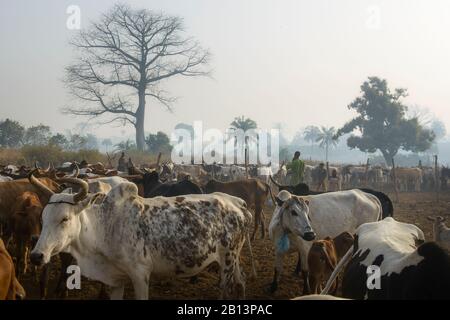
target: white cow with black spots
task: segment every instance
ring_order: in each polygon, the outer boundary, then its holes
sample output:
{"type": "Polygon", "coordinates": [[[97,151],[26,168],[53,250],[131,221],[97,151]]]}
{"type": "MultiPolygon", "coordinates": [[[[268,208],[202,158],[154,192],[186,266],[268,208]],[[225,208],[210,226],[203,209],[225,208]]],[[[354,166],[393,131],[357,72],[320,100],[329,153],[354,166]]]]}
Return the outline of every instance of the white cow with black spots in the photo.
{"type": "Polygon", "coordinates": [[[80,179],[70,178],[65,181],[80,185],[80,191],[76,194],[54,194],[31,175],[29,180],[43,192],[50,196],[50,200],[43,212],[43,228],[39,239],[30,257],[33,263],[40,265],[48,262],[52,256],[62,251],[70,253],[77,261],[84,276],[99,281],[111,287],[111,299],[122,299],[127,279],[131,279],[137,299],[148,299],[150,276],[177,277],[189,278],[197,274],[213,262],[217,262],[220,267],[221,298],[230,296],[234,288],[238,287],[241,298],[245,296],[245,284],[239,261],[240,253],[248,234],[252,220],[252,216],[243,200],[221,193],[181,196],[169,198],[161,197],[145,199],[138,196],[136,184],[124,183],[115,187],[107,194],[99,193],[89,196],[87,183],[80,179]]]}

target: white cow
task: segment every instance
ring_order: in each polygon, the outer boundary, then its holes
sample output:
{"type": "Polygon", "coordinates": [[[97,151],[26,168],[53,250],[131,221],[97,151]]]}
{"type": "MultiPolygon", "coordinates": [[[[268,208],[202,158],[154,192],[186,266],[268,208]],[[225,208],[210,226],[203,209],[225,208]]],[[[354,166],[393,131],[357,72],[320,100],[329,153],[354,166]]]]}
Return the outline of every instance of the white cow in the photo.
{"type": "Polygon", "coordinates": [[[308,270],[307,257],[313,240],[328,237],[334,238],[343,232],[353,233],[360,224],[379,220],[382,216],[382,207],[380,201],[374,196],[359,190],[349,190],[347,191],[333,192],[304,197],[295,196],[286,191],[282,191],[276,196],[277,205],[274,211],[269,227],[269,234],[275,245],[275,272],[271,289],[273,293],[277,288],[279,279],[283,269],[283,257],[289,252],[297,251],[299,254],[304,282],[304,293],[308,293],[309,289],[308,280],[308,270]]]}
{"type": "Polygon", "coordinates": [[[39,240],[30,256],[32,263],[39,265],[48,263],[51,257],[60,252],[68,252],[77,260],[82,272],[86,277],[100,281],[112,288],[111,299],[122,299],[126,280],[131,279],[137,299],[148,299],[149,282],[152,275],[167,277],[193,277],[215,261],[220,265],[220,277],[221,297],[228,297],[235,285],[240,288],[241,298],[245,293],[245,284],[240,266],[240,253],[251,226],[252,216],[242,199],[221,193],[181,196],[168,198],[160,197],[145,199],[138,196],[136,184],[124,183],[115,187],[107,194],[88,195],[88,184],[82,180],[73,178],[66,178],[66,182],[80,184],[80,192],[76,194],[54,194],[31,175],[30,182],[49,196],[50,200],[42,213],[43,227],[39,240]]]}
{"type": "Polygon", "coordinates": [[[10,177],[6,176],[1,176],[0,174],[0,182],[5,182],[14,180],[10,177]]]}

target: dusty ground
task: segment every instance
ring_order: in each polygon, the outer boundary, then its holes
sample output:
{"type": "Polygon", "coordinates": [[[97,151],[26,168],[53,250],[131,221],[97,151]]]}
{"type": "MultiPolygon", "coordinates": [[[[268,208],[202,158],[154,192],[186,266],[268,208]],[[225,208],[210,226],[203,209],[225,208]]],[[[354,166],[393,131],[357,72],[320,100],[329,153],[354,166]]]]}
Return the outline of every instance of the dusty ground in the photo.
{"type": "MultiPolygon", "coordinates": [[[[289,256],[285,263],[285,272],[280,283],[278,291],[273,295],[268,294],[266,290],[272,279],[273,273],[273,263],[274,257],[272,244],[268,239],[262,240],[258,239],[252,243],[257,263],[258,279],[247,282],[247,299],[288,299],[299,295],[300,291],[301,280],[293,274],[297,258],[296,254],[289,256]]],[[[450,193],[441,194],[439,204],[434,193],[402,193],[398,202],[394,204],[395,208],[394,216],[397,220],[415,224],[424,231],[427,240],[431,240],[432,235],[431,224],[425,217],[429,215],[434,215],[450,216],[450,193]]],[[[213,271],[205,271],[199,275],[198,283],[193,284],[187,279],[161,282],[153,280],[150,287],[150,297],[154,299],[216,299],[218,295],[218,275],[213,271]]],[[[101,284],[83,278],[81,290],[70,290],[68,299],[97,299],[101,284]]],[[[26,275],[22,281],[29,299],[39,299],[39,293],[38,286],[32,282],[30,275],[26,275]]],[[[250,264],[247,258],[248,248],[244,246],[242,260],[246,274],[250,275],[250,264]]],[[[51,299],[56,280],[57,271],[53,270],[51,274],[51,279],[49,291],[51,299]]],[[[125,293],[125,298],[133,298],[133,290],[129,284],[125,293]]],[[[272,210],[268,206],[266,210],[266,226],[268,226],[272,210]]],[[[393,200],[394,195],[390,195],[393,200]]]]}

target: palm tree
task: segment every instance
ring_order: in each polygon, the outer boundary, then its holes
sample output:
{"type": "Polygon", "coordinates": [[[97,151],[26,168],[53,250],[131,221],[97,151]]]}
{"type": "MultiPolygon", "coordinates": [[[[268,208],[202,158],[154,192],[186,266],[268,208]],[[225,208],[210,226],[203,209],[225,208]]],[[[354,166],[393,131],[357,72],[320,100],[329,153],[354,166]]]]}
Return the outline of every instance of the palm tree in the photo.
{"type": "Polygon", "coordinates": [[[110,148],[113,144],[111,140],[112,139],[106,138],[108,139],[103,139],[102,144],[104,147],[105,145],[106,151],[107,153],[109,150],[109,146],[110,148]]]}
{"type": "Polygon", "coordinates": [[[320,129],[316,126],[311,125],[311,126],[306,127],[303,133],[303,136],[305,140],[310,142],[311,144],[311,153],[312,155],[313,151],[314,142],[316,142],[318,138],[320,133],[321,133],[320,129]]]}
{"type": "MultiPolygon", "coordinates": [[[[241,117],[235,117],[233,121],[230,124],[231,128],[230,129],[234,131],[239,130],[243,130],[244,134],[247,130],[256,129],[257,127],[257,123],[253,120],[249,118],[245,118],[244,116],[239,116],[241,117]]],[[[246,137],[245,140],[245,149],[249,150],[248,149],[248,137],[246,137]]],[[[235,148],[237,148],[237,136],[233,136],[235,140],[235,148]]],[[[244,148],[244,144],[240,147],[244,148]]]]}
{"type": "Polygon", "coordinates": [[[322,127],[315,142],[319,142],[319,147],[324,148],[325,148],[326,152],[326,162],[328,162],[328,155],[329,147],[334,147],[338,144],[338,139],[335,139],[336,131],[335,127],[322,127]]]}

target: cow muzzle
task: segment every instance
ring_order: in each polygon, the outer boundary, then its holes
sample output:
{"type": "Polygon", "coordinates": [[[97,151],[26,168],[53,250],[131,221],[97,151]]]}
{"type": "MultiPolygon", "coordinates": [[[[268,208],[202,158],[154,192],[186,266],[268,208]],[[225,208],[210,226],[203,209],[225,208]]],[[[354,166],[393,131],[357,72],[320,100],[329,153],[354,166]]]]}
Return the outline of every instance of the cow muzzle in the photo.
{"type": "Polygon", "coordinates": [[[32,252],[30,255],[30,259],[31,263],[37,266],[42,266],[44,263],[44,254],[40,252],[32,252]]]}
{"type": "Polygon", "coordinates": [[[310,231],[311,232],[305,232],[302,237],[303,239],[307,241],[311,241],[315,239],[316,238],[316,234],[314,232],[310,231]]]}

